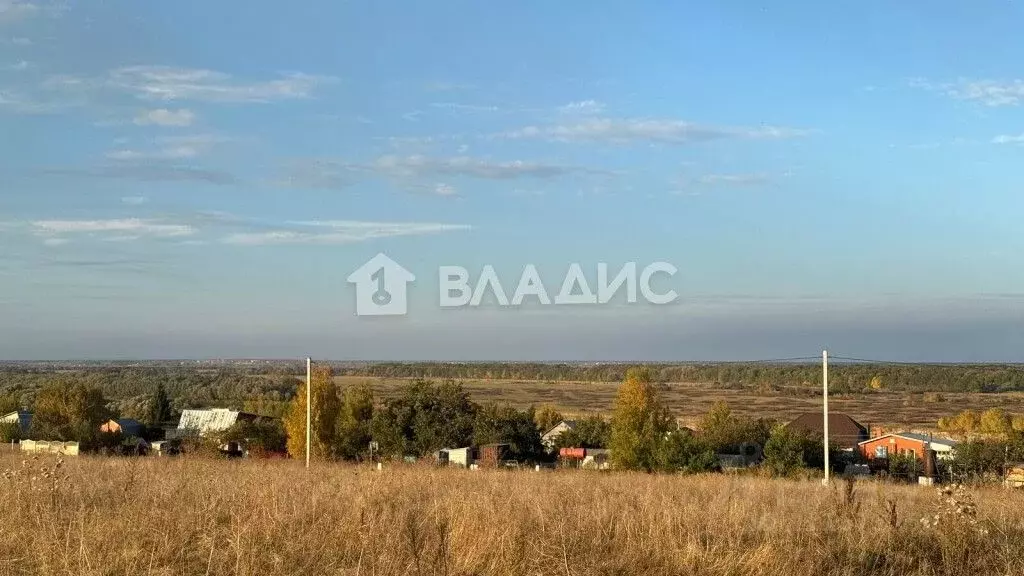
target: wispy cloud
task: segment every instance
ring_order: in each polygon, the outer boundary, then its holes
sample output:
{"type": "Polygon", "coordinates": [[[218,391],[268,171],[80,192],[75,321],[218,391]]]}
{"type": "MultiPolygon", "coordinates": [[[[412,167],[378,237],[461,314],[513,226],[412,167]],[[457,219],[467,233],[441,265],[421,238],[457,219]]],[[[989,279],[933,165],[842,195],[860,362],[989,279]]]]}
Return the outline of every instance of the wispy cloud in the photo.
{"type": "Polygon", "coordinates": [[[76,96],[72,96],[64,98],[52,98],[47,95],[30,95],[14,90],[0,90],[0,113],[5,111],[21,115],[41,115],[58,113],[85,105],[85,100],[76,96]]]}
{"type": "Polygon", "coordinates": [[[8,68],[6,69],[17,72],[25,71],[32,67],[31,63],[25,60],[21,60],[17,62],[6,67],[8,68]]]}
{"type": "Polygon", "coordinates": [[[495,161],[462,156],[446,158],[440,158],[417,155],[407,156],[386,155],[380,157],[366,168],[382,175],[404,178],[417,178],[427,176],[457,176],[496,180],[508,180],[522,178],[555,178],[582,171],[583,169],[570,166],[518,160],[512,161],[495,161]]]}
{"type": "Polygon", "coordinates": [[[762,185],[770,182],[771,178],[768,174],[760,173],[752,173],[750,174],[709,174],[699,177],[697,181],[701,184],[707,185],[746,186],[753,186],[762,185]]]}
{"type": "Polygon", "coordinates": [[[55,176],[88,177],[131,180],[146,182],[196,182],[214,185],[233,185],[238,181],[234,176],[226,172],[183,165],[158,163],[120,162],[115,164],[91,168],[53,168],[42,170],[43,174],[55,176]]]}
{"type": "Polygon", "coordinates": [[[148,198],[144,196],[126,196],[121,198],[121,202],[125,204],[130,205],[136,206],[144,204],[148,202],[148,198]]]}
{"type": "Polygon", "coordinates": [[[567,103],[559,108],[559,112],[568,115],[592,115],[601,114],[605,109],[605,104],[591,99],[567,103]]]}
{"type": "Polygon", "coordinates": [[[173,238],[193,235],[197,232],[192,226],[185,224],[171,223],[155,220],[129,218],[124,219],[90,220],[40,220],[29,222],[29,228],[33,234],[44,239],[44,243],[52,246],[69,242],[71,237],[88,237],[106,241],[117,241],[134,240],[142,238],[173,238]]]}
{"type": "Polygon", "coordinates": [[[97,76],[84,76],[60,74],[47,77],[39,87],[42,92],[97,100],[117,94],[126,95],[145,102],[165,102],[186,101],[216,103],[267,103],[310,98],[319,87],[334,82],[335,78],[299,73],[290,73],[271,80],[246,80],[218,71],[155,65],[121,67],[97,76]]]}
{"type": "Polygon", "coordinates": [[[198,134],[200,135],[163,136],[153,139],[154,147],[142,150],[131,148],[124,148],[111,151],[106,154],[107,158],[120,161],[173,160],[195,158],[208,152],[217,145],[231,140],[225,137],[211,134],[198,134]]]}
{"type": "Polygon", "coordinates": [[[806,136],[814,132],[810,130],[773,126],[743,127],[730,127],[703,125],[679,120],[595,118],[572,123],[543,126],[530,126],[497,135],[501,137],[516,139],[541,139],[564,142],[600,142],[620,144],[643,142],[674,144],[697,143],[725,139],[782,139],[806,136]]]}
{"type": "Polygon", "coordinates": [[[493,105],[486,105],[468,104],[448,102],[438,102],[429,104],[433,108],[442,109],[454,113],[494,113],[502,111],[500,107],[493,105]]]}
{"type": "Polygon", "coordinates": [[[41,6],[33,2],[17,0],[0,0],[0,25],[13,23],[25,20],[39,15],[42,11],[41,6]]]}
{"type": "Polygon", "coordinates": [[[187,127],[192,125],[195,119],[195,115],[192,111],[187,109],[173,110],[163,108],[141,111],[134,119],[134,124],[144,126],[151,125],[167,127],[187,127]]]}
{"type": "Polygon", "coordinates": [[[1018,135],[1000,135],[993,138],[992,143],[997,144],[1024,144],[1024,134],[1020,134],[1018,135]]]}
{"type": "Polygon", "coordinates": [[[455,91],[470,90],[475,87],[471,84],[452,82],[437,81],[428,83],[423,87],[428,91],[433,92],[450,92],[455,91]]]}
{"type": "Polygon", "coordinates": [[[433,190],[435,195],[442,196],[456,196],[458,193],[455,187],[449,184],[443,183],[439,183],[434,186],[433,190]]]}
{"type": "Polygon", "coordinates": [[[953,82],[937,82],[920,78],[914,78],[909,81],[910,86],[941,93],[957,99],[979,102],[990,107],[1015,106],[1024,102],[1024,80],[1016,79],[959,79],[953,82]]]}
{"type": "Polygon", "coordinates": [[[550,179],[577,174],[610,175],[605,171],[573,166],[519,160],[509,161],[498,161],[465,156],[445,157],[432,157],[420,155],[384,155],[368,163],[359,163],[325,159],[308,160],[293,162],[288,168],[282,184],[290,186],[331,189],[346,188],[367,177],[379,177],[397,181],[417,190],[429,189],[432,193],[443,196],[454,195],[455,188],[450,184],[437,185],[437,180],[445,178],[467,178],[487,180],[550,179]]]}
{"type": "Polygon", "coordinates": [[[288,222],[293,228],[258,232],[235,233],[224,237],[221,241],[227,244],[254,246],[276,244],[345,244],[390,237],[435,234],[444,232],[470,230],[470,226],[464,225],[433,223],[392,223],[349,221],[312,221],[308,222],[288,222]]]}
{"type": "Polygon", "coordinates": [[[211,70],[183,68],[164,66],[132,66],[117,69],[110,72],[105,81],[112,87],[126,91],[143,100],[166,101],[186,100],[228,103],[264,103],[282,100],[309,98],[316,88],[332,80],[331,78],[300,73],[289,73],[278,79],[263,81],[245,81],[237,79],[228,74],[211,70]]]}

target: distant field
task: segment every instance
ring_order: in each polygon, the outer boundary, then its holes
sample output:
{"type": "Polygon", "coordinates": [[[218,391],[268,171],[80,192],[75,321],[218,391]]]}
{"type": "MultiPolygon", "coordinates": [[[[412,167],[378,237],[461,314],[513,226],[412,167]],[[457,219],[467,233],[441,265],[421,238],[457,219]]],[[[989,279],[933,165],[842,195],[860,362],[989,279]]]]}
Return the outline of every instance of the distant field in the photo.
{"type": "MultiPolygon", "coordinates": [[[[846,412],[866,425],[934,427],[937,419],[967,409],[982,410],[997,407],[1012,413],[1024,414],[1024,393],[918,393],[883,392],[830,397],[830,410],[846,412]]],[[[803,412],[821,410],[821,397],[812,390],[791,389],[778,392],[762,392],[750,389],[723,388],[711,383],[670,383],[665,386],[664,398],[678,418],[690,424],[705,413],[718,401],[725,401],[736,413],[777,418],[791,418],[803,412]]],[[[608,382],[556,382],[509,380],[482,380],[468,379],[459,381],[475,401],[506,403],[521,407],[551,403],[567,414],[610,413],[618,384],[608,382]]],[[[369,382],[377,396],[392,397],[409,380],[365,377],[335,377],[340,386],[359,381],[369,382]]]]}
{"type": "Polygon", "coordinates": [[[399,465],[379,471],[348,465],[319,465],[307,472],[298,462],[205,460],[198,458],[68,458],[54,474],[55,458],[28,459],[0,455],[0,500],[9,521],[0,525],[0,575],[327,575],[428,576],[610,575],[893,576],[963,576],[1024,574],[1024,497],[997,487],[971,492],[978,506],[977,526],[956,515],[931,528],[920,522],[938,511],[939,498],[934,489],[863,482],[847,496],[842,481],[827,489],[815,481],[789,481],[718,475],[680,476],[574,471],[475,471],[399,465]]]}

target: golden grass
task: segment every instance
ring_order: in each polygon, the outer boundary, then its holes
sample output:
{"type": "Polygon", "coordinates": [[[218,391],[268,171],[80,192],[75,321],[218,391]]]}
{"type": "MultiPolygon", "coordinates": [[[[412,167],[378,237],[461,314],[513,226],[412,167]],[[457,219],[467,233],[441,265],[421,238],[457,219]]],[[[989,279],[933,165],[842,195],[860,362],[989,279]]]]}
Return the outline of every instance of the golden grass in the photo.
{"type": "Polygon", "coordinates": [[[0,529],[0,574],[86,575],[139,574],[256,574],[497,575],[669,574],[836,575],[887,574],[1001,575],[1024,574],[1024,495],[995,488],[977,492],[980,525],[951,521],[932,529],[919,521],[934,514],[934,489],[862,483],[848,499],[841,483],[828,490],[817,483],[720,476],[679,477],[595,472],[472,471],[396,465],[379,472],[366,467],[322,464],[307,472],[297,462],[224,461],[183,458],[114,459],[69,457],[53,478],[54,456],[32,461],[11,454],[0,456],[0,477],[6,468],[15,472],[0,480],[0,500],[5,520],[0,529]]]}

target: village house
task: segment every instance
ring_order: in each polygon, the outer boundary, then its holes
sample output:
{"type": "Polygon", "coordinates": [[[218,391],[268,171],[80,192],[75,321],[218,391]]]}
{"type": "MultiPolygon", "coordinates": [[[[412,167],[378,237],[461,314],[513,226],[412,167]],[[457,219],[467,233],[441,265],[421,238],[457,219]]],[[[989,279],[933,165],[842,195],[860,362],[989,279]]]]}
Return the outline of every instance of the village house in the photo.
{"type": "Polygon", "coordinates": [[[240,411],[223,408],[212,408],[210,409],[191,409],[183,410],[175,433],[175,437],[184,437],[196,435],[205,436],[226,430],[239,421],[254,421],[265,417],[240,411]]]}
{"type": "Polygon", "coordinates": [[[899,432],[886,434],[860,442],[859,448],[864,457],[869,460],[883,460],[895,455],[909,455],[922,460],[926,450],[933,450],[938,459],[947,459],[951,457],[958,442],[948,439],[934,437],[930,435],[910,432],[899,432]]]}
{"type": "Polygon", "coordinates": [[[564,433],[568,431],[575,430],[576,426],[576,420],[563,420],[542,434],[541,441],[546,450],[552,450],[558,438],[564,433]]]}
{"type": "MultiPolygon", "coordinates": [[[[869,429],[846,414],[837,412],[830,412],[828,417],[829,433],[829,444],[850,452],[857,450],[861,442],[869,439],[869,429]]],[[[791,430],[804,432],[819,438],[823,437],[824,431],[824,419],[821,412],[810,412],[801,415],[786,425],[791,430]]]]}

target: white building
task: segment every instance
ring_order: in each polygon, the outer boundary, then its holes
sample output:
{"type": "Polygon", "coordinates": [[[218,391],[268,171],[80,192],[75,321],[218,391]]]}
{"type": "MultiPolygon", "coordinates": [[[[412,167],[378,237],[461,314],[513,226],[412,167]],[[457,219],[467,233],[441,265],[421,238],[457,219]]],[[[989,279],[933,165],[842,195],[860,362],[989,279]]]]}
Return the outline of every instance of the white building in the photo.
{"type": "Polygon", "coordinates": [[[179,437],[198,434],[202,436],[223,431],[229,428],[239,421],[256,420],[260,416],[225,408],[213,408],[211,409],[189,409],[182,412],[175,435],[179,437]]]}
{"type": "Polygon", "coordinates": [[[576,427],[576,420],[563,420],[542,434],[542,443],[546,449],[551,450],[557,440],[557,438],[567,431],[574,430],[576,427]]]}

